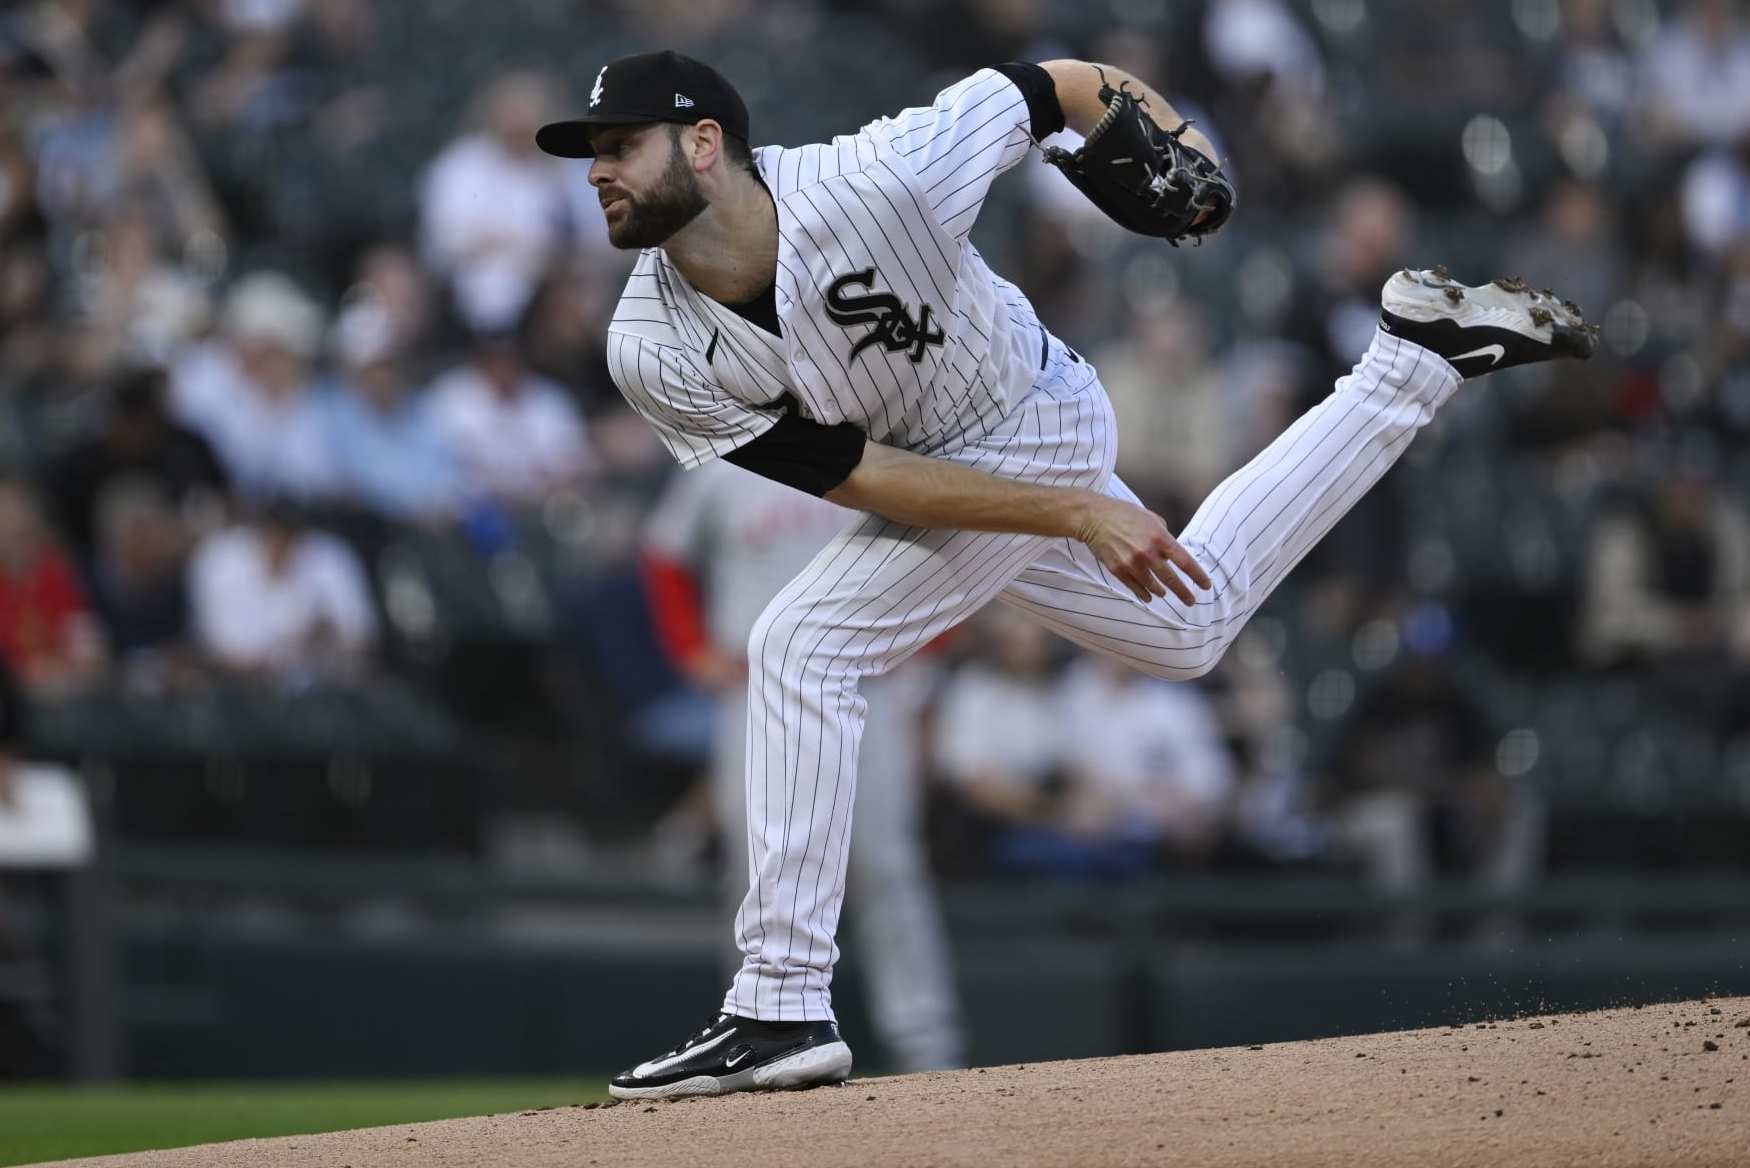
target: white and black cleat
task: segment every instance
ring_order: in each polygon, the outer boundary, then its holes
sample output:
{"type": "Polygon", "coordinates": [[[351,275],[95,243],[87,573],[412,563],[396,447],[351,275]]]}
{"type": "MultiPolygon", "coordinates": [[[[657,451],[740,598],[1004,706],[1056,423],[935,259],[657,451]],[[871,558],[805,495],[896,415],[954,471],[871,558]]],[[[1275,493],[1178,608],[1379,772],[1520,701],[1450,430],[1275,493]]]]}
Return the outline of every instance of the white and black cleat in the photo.
{"type": "Polygon", "coordinates": [[[1547,290],[1535,290],[1517,278],[1500,279],[1474,288],[1454,282],[1444,266],[1426,270],[1402,270],[1391,277],[1383,287],[1381,330],[1427,348],[1447,360],[1464,379],[1511,367],[1563,357],[1585,359],[1591,356],[1597,345],[1597,326],[1585,324],[1580,306],[1547,290]]]}
{"type": "Polygon", "coordinates": [[[853,1055],[832,1021],[766,1022],[725,1014],[675,1048],[612,1078],[608,1092],[620,1100],[659,1099],[722,1095],[740,1091],[796,1089],[842,1082],[850,1076],[853,1055]]]}

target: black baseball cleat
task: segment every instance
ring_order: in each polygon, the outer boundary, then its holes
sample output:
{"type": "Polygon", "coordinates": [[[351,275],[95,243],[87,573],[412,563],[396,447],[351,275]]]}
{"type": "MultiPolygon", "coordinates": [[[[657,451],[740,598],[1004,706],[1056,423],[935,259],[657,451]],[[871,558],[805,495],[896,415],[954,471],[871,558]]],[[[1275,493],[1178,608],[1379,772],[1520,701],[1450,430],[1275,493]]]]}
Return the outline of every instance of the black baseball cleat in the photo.
{"type": "Polygon", "coordinates": [[[1466,379],[1510,367],[1562,357],[1590,358],[1597,345],[1597,326],[1586,324],[1579,306],[1546,290],[1536,291],[1517,278],[1500,279],[1474,288],[1456,283],[1443,266],[1427,270],[1400,270],[1382,287],[1382,330],[1422,346],[1444,358],[1466,379]]]}
{"type": "Polygon", "coordinates": [[[716,1021],[663,1055],[615,1076],[609,1086],[611,1096],[624,1100],[720,1095],[745,1090],[795,1089],[845,1081],[851,1072],[852,1054],[832,1021],[764,1022],[723,1013],[716,1021]]]}

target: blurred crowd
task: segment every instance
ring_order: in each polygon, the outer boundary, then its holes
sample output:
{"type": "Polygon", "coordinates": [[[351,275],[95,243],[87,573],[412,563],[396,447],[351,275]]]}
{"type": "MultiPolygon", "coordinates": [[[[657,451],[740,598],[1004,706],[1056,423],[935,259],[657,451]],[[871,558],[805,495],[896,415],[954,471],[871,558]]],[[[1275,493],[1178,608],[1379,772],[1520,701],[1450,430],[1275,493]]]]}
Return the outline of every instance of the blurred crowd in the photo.
{"type": "Polygon", "coordinates": [[[1126,433],[1119,472],[1173,523],[1349,368],[1371,335],[1380,283],[1397,267],[1446,263],[1466,282],[1513,273],[1579,301],[1604,330],[1597,360],[1503,375],[1464,392],[1399,468],[1308,559],[1207,684],[1167,686],[1089,659],[997,608],[933,658],[923,746],[934,837],[944,868],[1086,874],[1321,860],[1355,864],[1382,888],[1410,892],[1445,871],[1511,890],[1562,858],[1586,806],[1750,812],[1750,510],[1750,15],[1737,0],[1163,0],[1092,6],[1047,0],[692,0],[504,0],[488,9],[445,0],[31,0],[0,9],[0,660],[37,710],[112,695],[406,686],[564,807],[578,756],[568,702],[609,709],[606,747],[628,776],[703,765],[711,686],[663,650],[639,568],[641,521],[673,471],[607,378],[601,340],[630,259],[608,247],[584,169],[535,152],[534,127],[576,106],[601,60],[663,44],[715,61],[746,92],[759,141],[815,141],[912,102],[984,63],[1065,56],[1110,61],[1152,81],[1215,135],[1241,192],[1234,224],[1201,250],[1139,247],[1046,168],[1026,163],[996,190],[973,239],[1100,370],[1126,433]],[[469,573],[519,654],[464,656],[469,573]]]}

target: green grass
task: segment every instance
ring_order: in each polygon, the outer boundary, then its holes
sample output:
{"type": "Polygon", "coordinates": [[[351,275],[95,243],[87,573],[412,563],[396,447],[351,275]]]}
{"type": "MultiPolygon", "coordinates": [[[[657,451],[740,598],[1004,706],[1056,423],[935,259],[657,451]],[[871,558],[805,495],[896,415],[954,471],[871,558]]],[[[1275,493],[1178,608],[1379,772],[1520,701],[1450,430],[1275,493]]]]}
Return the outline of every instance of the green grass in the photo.
{"type": "Polygon", "coordinates": [[[0,1085],[0,1165],[174,1147],[244,1138],[301,1134],[558,1106],[606,1099],[602,1080],[566,1079],[505,1079],[470,1081],[154,1085],[90,1088],[0,1085]]]}

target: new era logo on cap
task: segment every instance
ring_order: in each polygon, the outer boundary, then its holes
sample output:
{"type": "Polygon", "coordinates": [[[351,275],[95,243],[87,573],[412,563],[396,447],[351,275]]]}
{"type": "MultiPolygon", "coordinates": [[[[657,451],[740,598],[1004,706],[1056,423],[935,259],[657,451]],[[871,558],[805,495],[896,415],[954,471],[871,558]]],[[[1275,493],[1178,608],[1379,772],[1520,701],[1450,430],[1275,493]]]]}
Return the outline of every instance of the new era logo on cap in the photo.
{"type": "Polygon", "coordinates": [[[695,103],[691,99],[677,92],[674,96],[674,107],[678,109],[694,107],[695,103]]]}

